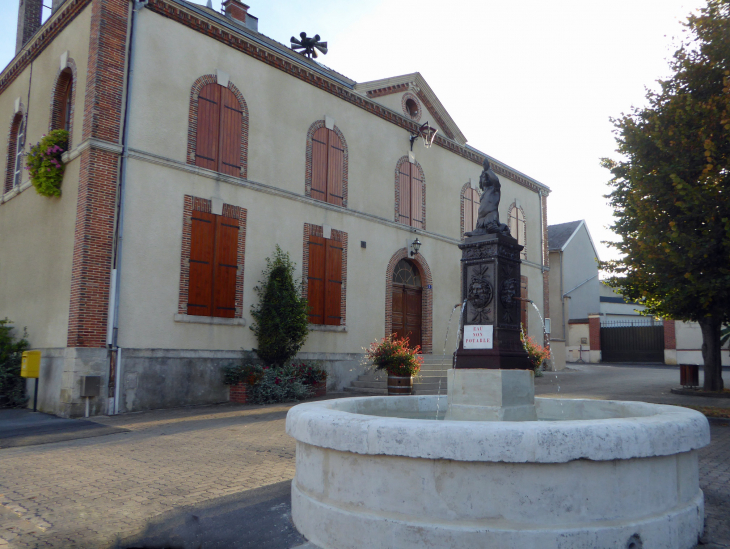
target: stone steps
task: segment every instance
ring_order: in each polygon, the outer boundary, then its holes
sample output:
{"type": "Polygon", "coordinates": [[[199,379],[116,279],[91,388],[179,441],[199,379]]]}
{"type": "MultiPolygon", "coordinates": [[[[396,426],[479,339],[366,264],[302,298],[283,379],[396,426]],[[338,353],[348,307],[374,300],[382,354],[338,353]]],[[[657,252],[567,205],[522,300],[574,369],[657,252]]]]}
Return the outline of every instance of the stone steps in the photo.
{"type": "MultiPolygon", "coordinates": [[[[441,355],[423,355],[424,360],[419,377],[414,381],[413,390],[414,394],[422,395],[437,394],[446,395],[446,372],[451,366],[451,356],[445,357],[441,355]]],[[[372,371],[361,375],[347,387],[343,388],[345,392],[357,394],[370,394],[387,395],[387,373],[378,371],[372,371]]]]}

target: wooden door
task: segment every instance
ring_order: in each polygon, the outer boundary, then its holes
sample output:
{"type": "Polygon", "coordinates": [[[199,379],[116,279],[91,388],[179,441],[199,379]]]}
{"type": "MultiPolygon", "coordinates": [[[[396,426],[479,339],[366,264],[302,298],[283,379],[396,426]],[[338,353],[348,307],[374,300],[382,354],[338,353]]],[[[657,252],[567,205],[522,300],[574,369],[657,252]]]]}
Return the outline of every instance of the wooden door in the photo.
{"type": "Polygon", "coordinates": [[[408,336],[411,347],[421,345],[422,339],[421,333],[422,307],[422,289],[400,284],[394,284],[392,298],[392,331],[398,338],[408,336]]]}

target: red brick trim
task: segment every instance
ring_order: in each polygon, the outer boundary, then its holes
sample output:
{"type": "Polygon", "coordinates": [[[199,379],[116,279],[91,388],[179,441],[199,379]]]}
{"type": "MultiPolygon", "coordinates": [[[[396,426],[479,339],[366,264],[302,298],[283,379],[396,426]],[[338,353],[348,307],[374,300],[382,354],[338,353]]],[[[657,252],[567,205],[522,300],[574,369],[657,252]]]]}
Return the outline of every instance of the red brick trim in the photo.
{"type": "Polygon", "coordinates": [[[422,354],[432,354],[433,350],[433,294],[431,269],[421,253],[410,258],[407,248],[401,248],[391,258],[386,269],[385,278],[386,287],[385,302],[385,336],[392,334],[392,310],[393,276],[395,267],[401,259],[408,259],[414,262],[418,267],[422,282],[422,354]]]}
{"type": "MultiPolygon", "coordinates": [[[[200,91],[206,84],[217,83],[217,76],[214,74],[200,76],[193,84],[190,93],[189,120],[187,150],[187,163],[195,166],[195,156],[197,132],[198,100],[200,91]]],[[[242,112],[241,145],[241,170],[240,177],[247,178],[248,135],[249,131],[249,112],[246,101],[239,89],[229,80],[227,88],[234,93],[239,102],[242,112]]]]}
{"type": "Polygon", "coordinates": [[[663,320],[664,332],[664,349],[676,349],[676,325],[674,320],[663,320]]]}
{"type": "Polygon", "coordinates": [[[418,123],[422,118],[423,108],[420,102],[416,96],[409,92],[407,92],[402,95],[401,102],[402,109],[405,116],[418,123]],[[416,117],[412,117],[406,105],[408,98],[414,101],[418,107],[418,112],[416,117]]]}
{"type": "MultiPolygon", "coordinates": [[[[74,243],[67,342],[68,347],[105,347],[106,339],[110,279],[119,165],[119,155],[91,147],[81,153],[74,243]]],[[[92,0],[89,51],[83,123],[82,140],[94,138],[117,143],[120,137],[126,61],[128,24],[131,5],[128,0],[92,0]]]]}
{"type": "MultiPolygon", "coordinates": [[[[348,233],[333,229],[331,231],[331,240],[342,243],[342,271],[341,275],[342,281],[341,304],[341,326],[346,326],[347,268],[348,233]]],[[[305,223],[303,231],[303,252],[302,275],[302,294],[305,299],[308,297],[308,281],[309,255],[309,239],[310,235],[323,237],[323,226],[305,223]]]]}
{"type": "Polygon", "coordinates": [[[104,347],[106,343],[107,322],[114,229],[115,203],[120,155],[90,147],[82,152],[80,158],[80,170],[74,242],[67,346],[72,347],[104,347]]]}
{"type": "MultiPolygon", "coordinates": [[[[8,192],[13,189],[13,182],[15,170],[17,140],[17,136],[21,121],[25,115],[25,108],[21,101],[19,111],[14,113],[10,117],[10,123],[7,140],[6,171],[3,186],[3,192],[8,192]]],[[[26,137],[27,135],[27,127],[26,129],[26,137]]]]}
{"type": "Polygon", "coordinates": [[[11,61],[0,78],[0,95],[6,90],[32,61],[36,59],[64,28],[79,15],[92,0],[66,0],[52,16],[50,23],[46,22],[38,33],[24,46],[24,50],[11,61]]]}
{"type": "MultiPolygon", "coordinates": [[[[234,35],[226,28],[220,27],[211,19],[204,19],[164,0],[149,0],[148,9],[229,46],[239,51],[337,97],[414,134],[418,129],[418,124],[407,118],[375,102],[369,100],[353,90],[344,87],[326,79],[321,76],[274,53],[262,49],[259,45],[247,41],[239,34],[234,35]]],[[[433,143],[480,166],[482,166],[485,156],[455,142],[446,139],[437,134],[433,143]]],[[[535,192],[541,188],[519,175],[499,165],[495,159],[489,159],[494,171],[535,192]]],[[[436,122],[440,125],[439,119],[435,117],[436,122]]],[[[428,109],[430,103],[424,103],[428,109]]],[[[404,90],[409,87],[405,84],[404,90]]]]}
{"type": "MultiPolygon", "coordinates": [[[[325,126],[325,120],[317,120],[308,129],[306,137],[305,172],[305,196],[311,198],[312,180],[312,141],[314,133],[319,129],[325,126]]],[[[348,199],[348,184],[349,162],[349,156],[347,142],[341,130],[335,125],[333,130],[341,141],[344,150],[343,157],[342,191],[343,195],[343,207],[347,209],[348,199]]]]}
{"type": "Polygon", "coordinates": [[[595,351],[601,350],[600,327],[600,317],[589,317],[588,321],[589,327],[589,346],[590,350],[595,351]]]}
{"type": "MultiPolygon", "coordinates": [[[[191,227],[193,210],[211,213],[211,200],[188,195],[184,195],[180,276],[178,314],[187,314],[189,291],[189,276],[190,268],[189,263],[191,240],[191,227]]],[[[245,263],[245,248],[247,217],[247,209],[229,204],[223,204],[222,216],[239,220],[239,234],[237,252],[237,259],[238,271],[236,281],[235,304],[235,318],[243,318],[243,298],[245,263]]]]}
{"type": "MultiPolygon", "coordinates": [[[[399,209],[400,205],[400,195],[399,174],[400,166],[405,162],[410,162],[409,157],[407,156],[403,156],[396,163],[394,172],[395,176],[394,193],[395,191],[394,212],[394,220],[396,223],[400,223],[399,209]]],[[[418,168],[420,172],[422,183],[422,213],[423,225],[422,229],[426,231],[426,183],[424,171],[421,165],[416,160],[415,164],[418,168]]]]}
{"type": "Polygon", "coordinates": [[[69,127],[65,129],[69,132],[68,150],[72,149],[73,128],[74,116],[75,112],[77,83],[77,70],[75,62],[72,58],[68,58],[67,65],[64,69],[59,69],[52,92],[50,107],[49,131],[60,128],[63,117],[65,113],[61,112],[62,101],[63,99],[62,95],[69,78],[71,79],[71,107],[69,127]]]}
{"type": "MultiPolygon", "coordinates": [[[[508,226],[511,224],[512,210],[517,209],[521,210],[523,219],[523,223],[524,239],[523,249],[520,253],[521,259],[525,260],[527,253],[527,221],[525,213],[522,207],[517,205],[516,201],[509,206],[508,212],[508,226]]],[[[514,237],[516,235],[511,235],[514,237]]]]}
{"type": "Polygon", "coordinates": [[[370,98],[375,98],[392,94],[404,91],[406,91],[410,88],[410,84],[406,83],[403,83],[392,86],[389,86],[373,90],[366,91],[366,95],[370,98]]]}

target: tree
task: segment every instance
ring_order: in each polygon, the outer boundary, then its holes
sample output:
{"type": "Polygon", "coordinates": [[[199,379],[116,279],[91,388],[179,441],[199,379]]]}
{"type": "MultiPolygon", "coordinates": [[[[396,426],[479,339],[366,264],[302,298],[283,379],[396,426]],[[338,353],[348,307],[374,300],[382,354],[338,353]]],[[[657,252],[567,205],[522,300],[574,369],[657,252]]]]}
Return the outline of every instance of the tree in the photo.
{"type": "Polygon", "coordinates": [[[280,366],[295,356],[304,343],[308,334],[308,303],[306,298],[301,295],[301,285],[295,284],[294,277],[295,265],[290,259],[288,253],[284,253],[277,244],[273,260],[266,258],[267,267],[263,272],[264,279],[254,288],[260,300],[258,306],[252,306],[251,314],[255,320],[251,328],[256,334],[258,347],[255,351],[264,362],[270,365],[280,366]]]}
{"type": "Polygon", "coordinates": [[[622,259],[603,263],[602,267],[615,275],[608,284],[621,290],[623,295],[646,306],[645,313],[666,318],[698,322],[703,332],[704,390],[723,390],[720,350],[720,329],[730,318],[730,0],[711,0],[698,14],[690,16],[685,24],[687,36],[669,63],[674,75],[660,83],[660,91],[647,91],[648,107],[633,109],[631,114],[613,120],[621,161],[603,159],[602,163],[613,175],[607,197],[614,210],[615,219],[612,228],[622,239],[610,244],[623,254],[622,259]]]}

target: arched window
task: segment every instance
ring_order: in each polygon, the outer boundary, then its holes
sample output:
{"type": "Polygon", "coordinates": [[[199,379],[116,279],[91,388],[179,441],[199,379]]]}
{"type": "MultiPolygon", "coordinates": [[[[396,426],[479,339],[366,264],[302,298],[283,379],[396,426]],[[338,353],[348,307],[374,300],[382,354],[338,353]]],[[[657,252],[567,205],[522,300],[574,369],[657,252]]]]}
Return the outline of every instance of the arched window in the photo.
{"type": "Polygon", "coordinates": [[[402,284],[415,287],[422,287],[420,274],[414,264],[410,261],[406,259],[401,259],[396,265],[393,274],[393,282],[397,284],[402,284]]]}
{"type": "Polygon", "coordinates": [[[307,136],[305,189],[306,196],[339,206],[347,207],[347,175],[348,159],[347,146],[344,136],[337,126],[333,125],[332,129],[326,128],[325,121],[320,120],[310,126],[307,136]]]}
{"type": "Polygon", "coordinates": [[[410,162],[408,157],[403,156],[396,165],[396,183],[395,192],[396,212],[395,221],[416,228],[425,229],[426,206],[425,201],[426,189],[423,171],[419,164],[410,162]]]}
{"type": "Polygon", "coordinates": [[[198,112],[195,160],[196,165],[202,167],[237,177],[241,177],[241,133],[242,111],[240,103],[232,91],[216,83],[212,83],[204,86],[200,91],[198,99],[198,112]]]}
{"type": "Polygon", "coordinates": [[[480,201],[480,196],[479,192],[471,187],[470,183],[466,183],[463,188],[461,198],[462,198],[461,207],[462,222],[461,231],[461,237],[463,238],[465,232],[469,232],[475,229],[478,216],[478,212],[480,201]]]}
{"type": "Polygon", "coordinates": [[[524,212],[522,208],[514,203],[510,206],[509,221],[509,226],[511,234],[523,248],[521,252],[521,259],[526,259],[526,224],[524,212]]]}
{"type": "Polygon", "coordinates": [[[22,179],[23,165],[23,157],[25,141],[25,132],[26,119],[22,112],[18,112],[14,117],[11,126],[8,150],[6,175],[4,189],[5,193],[20,185],[22,179]]]}

